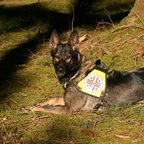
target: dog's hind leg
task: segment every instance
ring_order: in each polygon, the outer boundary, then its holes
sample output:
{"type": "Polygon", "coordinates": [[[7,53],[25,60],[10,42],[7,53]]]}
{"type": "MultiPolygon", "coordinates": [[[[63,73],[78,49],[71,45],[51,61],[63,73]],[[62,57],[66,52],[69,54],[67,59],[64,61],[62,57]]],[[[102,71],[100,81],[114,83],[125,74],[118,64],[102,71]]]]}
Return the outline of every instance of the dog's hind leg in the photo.
{"type": "Polygon", "coordinates": [[[49,100],[43,103],[38,104],[38,106],[42,106],[51,105],[55,106],[58,105],[65,105],[64,100],[64,98],[62,97],[55,97],[57,98],[52,98],[49,100]]]}

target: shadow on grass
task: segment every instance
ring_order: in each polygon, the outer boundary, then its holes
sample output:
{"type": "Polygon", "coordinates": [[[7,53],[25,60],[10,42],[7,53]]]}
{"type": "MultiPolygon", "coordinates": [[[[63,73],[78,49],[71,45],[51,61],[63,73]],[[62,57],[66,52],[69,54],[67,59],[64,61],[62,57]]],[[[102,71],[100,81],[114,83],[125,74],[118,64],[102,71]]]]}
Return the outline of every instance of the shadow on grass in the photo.
{"type": "MultiPolygon", "coordinates": [[[[14,7],[8,7],[0,6],[0,16],[7,20],[15,18],[15,22],[12,27],[11,25],[9,29],[6,26],[5,33],[14,32],[16,32],[23,28],[32,27],[39,23],[39,22],[47,25],[47,32],[43,34],[38,34],[33,38],[24,43],[22,43],[17,47],[11,50],[7,51],[0,61],[0,85],[3,89],[3,85],[9,81],[10,81],[13,75],[17,70],[20,64],[21,65],[27,63],[28,59],[28,55],[29,56],[37,51],[38,43],[39,45],[39,40],[41,40],[45,37],[47,39],[48,39],[53,28],[57,28],[58,32],[62,32],[67,30],[70,29],[70,24],[72,16],[72,13],[66,14],[58,13],[45,8],[37,3],[29,5],[14,7]],[[17,25],[14,24],[18,23],[17,25]]],[[[94,1],[93,0],[88,3],[84,1],[86,5],[82,5],[82,1],[80,0],[75,4],[75,12],[76,20],[74,24],[74,28],[76,26],[82,27],[81,26],[85,25],[88,27],[94,26],[92,27],[95,28],[97,21],[102,18],[86,13],[89,12],[92,5],[94,1]]],[[[0,101],[4,98],[0,97],[0,101]]]]}
{"type": "MultiPolygon", "coordinates": [[[[38,3],[34,3],[34,4],[27,5],[15,7],[10,7],[0,6],[0,16],[7,20],[11,19],[15,19],[16,23],[14,23],[14,26],[12,26],[6,30],[4,31],[7,32],[14,31],[18,31],[20,27],[21,28],[25,28],[34,26],[37,24],[41,23],[45,24],[49,24],[53,27],[57,29],[58,31],[62,32],[65,30],[71,29],[71,24],[73,16],[72,10],[70,13],[59,13],[51,10],[38,3]]],[[[74,27],[79,27],[83,26],[83,25],[87,27],[91,27],[95,28],[98,22],[102,20],[105,21],[111,22],[110,17],[109,19],[110,16],[106,14],[104,17],[104,15],[100,15],[95,13],[91,13],[91,8],[95,1],[96,0],[89,0],[91,1],[83,0],[77,0],[77,1],[74,6],[74,27]]],[[[127,16],[129,12],[127,10],[126,12],[118,13],[120,14],[115,16],[111,16],[111,18],[114,22],[116,21],[120,21],[123,17],[127,16]]],[[[0,30],[1,34],[2,32],[2,30],[0,30]]]]}
{"type": "Polygon", "coordinates": [[[35,140],[32,140],[28,143],[33,144],[60,144],[77,143],[84,143],[82,144],[89,143],[95,136],[94,131],[89,129],[89,132],[87,129],[85,125],[86,123],[86,125],[90,122],[86,122],[82,123],[81,121],[77,121],[71,118],[70,115],[64,116],[66,115],[61,115],[63,116],[58,116],[54,117],[52,122],[50,123],[52,124],[45,125],[45,129],[47,134],[47,137],[42,137],[41,140],[40,140],[36,138],[35,140]]]}
{"type": "Polygon", "coordinates": [[[14,22],[13,26],[9,26],[9,28],[5,28],[7,29],[2,31],[7,32],[15,32],[19,30],[19,29],[33,27],[31,26],[35,26],[38,24],[44,24],[48,25],[48,29],[50,27],[55,28],[62,31],[69,28],[69,15],[67,14],[63,14],[52,11],[47,8],[44,7],[36,3],[37,4],[33,4],[24,6],[12,7],[8,7],[0,6],[0,16],[6,20],[15,20],[15,24],[14,22]]]}
{"type": "MultiPolygon", "coordinates": [[[[21,44],[17,47],[5,53],[5,55],[1,58],[0,63],[0,85],[2,89],[4,85],[5,87],[5,82],[6,84],[8,80],[9,82],[13,76],[14,73],[18,70],[19,66],[24,64],[28,61],[31,54],[36,52],[39,44],[41,43],[42,39],[43,39],[50,36],[51,32],[52,31],[48,31],[48,32],[40,34],[38,34],[33,38],[29,40],[24,43],[21,44]]],[[[0,99],[1,100],[2,100],[1,96],[0,99]]]]}

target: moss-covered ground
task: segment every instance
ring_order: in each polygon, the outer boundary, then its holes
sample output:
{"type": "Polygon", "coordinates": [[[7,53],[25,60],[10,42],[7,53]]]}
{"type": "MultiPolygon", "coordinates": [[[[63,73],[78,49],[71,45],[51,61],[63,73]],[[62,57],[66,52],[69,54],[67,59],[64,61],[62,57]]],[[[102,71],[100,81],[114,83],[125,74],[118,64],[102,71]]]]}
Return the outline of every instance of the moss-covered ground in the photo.
{"type": "MultiPolygon", "coordinates": [[[[42,9],[31,0],[13,1],[13,2],[9,0],[0,2],[5,5],[1,7],[0,20],[0,80],[1,84],[0,89],[0,144],[80,144],[132,144],[144,144],[144,104],[138,104],[133,106],[117,107],[112,107],[108,110],[95,113],[82,112],[74,115],[70,114],[64,115],[56,115],[40,113],[29,113],[24,111],[22,107],[28,107],[47,100],[52,97],[63,96],[63,90],[56,77],[51,61],[48,42],[49,34],[48,34],[52,26],[52,17],[43,13],[37,14],[42,9]]],[[[77,26],[76,28],[81,36],[88,34],[88,39],[80,44],[79,49],[89,60],[93,62],[100,57],[109,69],[129,70],[141,67],[144,67],[144,31],[143,26],[140,22],[137,27],[129,25],[122,26],[119,24],[111,24],[107,26],[102,23],[93,27],[89,26],[77,26]]],[[[61,36],[65,38],[69,36],[70,30],[61,32],[61,36]]],[[[63,0],[63,4],[68,4],[63,0]]]]}

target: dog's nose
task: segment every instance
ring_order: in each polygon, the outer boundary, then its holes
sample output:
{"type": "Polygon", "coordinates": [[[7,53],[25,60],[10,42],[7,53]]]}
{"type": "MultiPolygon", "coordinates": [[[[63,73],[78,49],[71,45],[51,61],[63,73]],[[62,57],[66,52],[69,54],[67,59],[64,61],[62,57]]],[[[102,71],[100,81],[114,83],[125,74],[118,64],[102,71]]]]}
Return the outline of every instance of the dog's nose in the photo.
{"type": "Polygon", "coordinates": [[[65,72],[63,68],[59,68],[57,72],[58,77],[60,78],[64,76],[65,74],[65,72]]]}
{"type": "Polygon", "coordinates": [[[62,70],[64,69],[60,67],[58,70],[60,72],[64,71],[62,70]]]}
{"type": "Polygon", "coordinates": [[[64,68],[60,67],[57,69],[57,74],[59,78],[64,76],[65,75],[65,71],[64,68]]]}

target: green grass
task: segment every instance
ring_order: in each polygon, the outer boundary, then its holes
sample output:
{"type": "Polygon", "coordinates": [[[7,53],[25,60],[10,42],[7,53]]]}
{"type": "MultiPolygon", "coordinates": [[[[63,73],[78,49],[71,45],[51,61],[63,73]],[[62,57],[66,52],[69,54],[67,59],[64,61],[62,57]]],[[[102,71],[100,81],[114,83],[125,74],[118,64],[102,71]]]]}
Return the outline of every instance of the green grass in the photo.
{"type": "MultiPolygon", "coordinates": [[[[125,143],[123,144],[135,143],[142,144],[144,141],[144,123],[143,125],[144,110],[143,105],[128,106],[122,107],[111,107],[111,109],[103,111],[104,112],[90,113],[84,112],[73,115],[69,114],[60,116],[41,113],[28,113],[23,110],[23,107],[32,106],[37,103],[44,102],[50,98],[63,95],[63,90],[57,79],[51,62],[50,51],[48,44],[48,40],[43,37],[42,39],[38,39],[39,41],[36,46],[36,51],[31,51],[26,55],[28,59],[24,62],[17,65],[11,76],[4,84],[0,89],[0,143],[19,144],[17,143],[28,144],[94,144],[96,143],[101,144],[105,143],[108,144],[125,143]]],[[[141,49],[144,43],[144,36],[142,35],[143,31],[134,28],[122,29],[112,33],[113,28],[103,28],[93,29],[85,27],[76,27],[81,36],[86,33],[90,36],[88,40],[83,42],[80,46],[80,50],[85,54],[90,61],[94,61],[98,58],[101,58],[108,67],[112,63],[111,69],[115,69],[126,70],[144,66],[144,63],[142,55],[143,49],[141,49]]],[[[45,23],[43,16],[35,18],[37,22],[33,23],[33,19],[29,16],[21,13],[22,17],[18,16],[12,17],[11,18],[6,15],[0,15],[0,63],[7,55],[11,57],[12,50],[16,51],[25,43],[29,43],[30,40],[37,36],[39,29],[43,32],[47,31],[51,25],[50,21],[48,18],[45,23]],[[28,25],[23,23],[30,21],[28,25]]],[[[21,5],[30,4],[22,1],[21,5]]],[[[32,6],[31,13],[34,9],[32,4],[27,7],[32,6]]],[[[9,60],[6,64],[12,64],[9,60]]],[[[17,2],[13,3],[16,7],[17,2]]],[[[30,49],[28,44],[26,48],[30,49]]],[[[9,8],[12,6],[7,4],[9,8]]],[[[65,31],[62,35],[66,35],[65,31]]]]}

